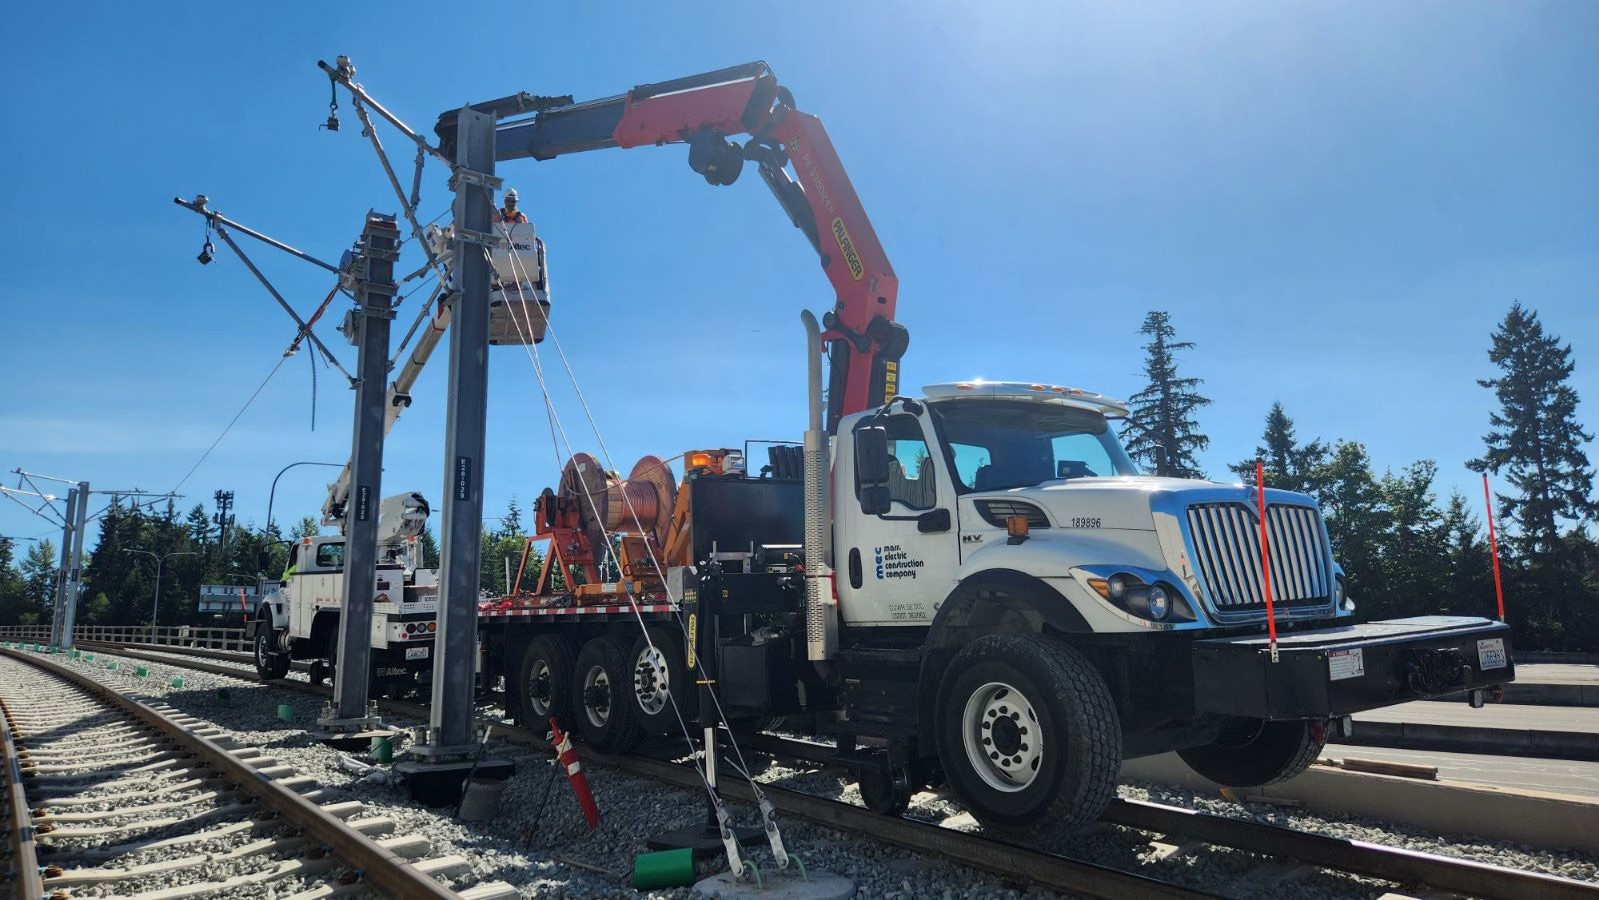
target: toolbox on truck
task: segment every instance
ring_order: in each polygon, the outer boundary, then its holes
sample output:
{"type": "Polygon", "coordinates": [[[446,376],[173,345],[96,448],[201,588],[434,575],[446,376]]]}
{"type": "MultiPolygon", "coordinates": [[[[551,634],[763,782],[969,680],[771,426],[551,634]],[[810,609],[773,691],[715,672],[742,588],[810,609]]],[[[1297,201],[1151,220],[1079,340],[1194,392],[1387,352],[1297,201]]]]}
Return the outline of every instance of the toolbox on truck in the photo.
{"type": "Polygon", "coordinates": [[[1278,662],[1272,663],[1269,639],[1265,634],[1195,640],[1193,647],[1195,712],[1272,719],[1318,718],[1340,716],[1400,703],[1500,685],[1514,681],[1514,665],[1510,655],[1510,629],[1505,623],[1474,617],[1427,616],[1278,634],[1278,662]]]}

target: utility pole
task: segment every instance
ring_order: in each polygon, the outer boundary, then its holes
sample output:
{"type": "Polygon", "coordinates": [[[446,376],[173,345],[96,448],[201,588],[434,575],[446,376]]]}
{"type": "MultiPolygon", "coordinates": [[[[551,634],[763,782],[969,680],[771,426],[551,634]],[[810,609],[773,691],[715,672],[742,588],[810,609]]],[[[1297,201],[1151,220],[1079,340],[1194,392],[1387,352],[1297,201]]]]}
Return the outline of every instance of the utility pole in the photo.
{"type": "Polygon", "coordinates": [[[457,120],[456,161],[451,184],[454,194],[453,290],[447,398],[440,593],[431,702],[426,740],[413,745],[411,759],[395,766],[407,776],[413,799],[438,807],[459,801],[467,772],[489,779],[504,779],[515,769],[509,761],[476,759],[480,749],[474,729],[474,694],[477,605],[479,598],[489,323],[490,264],[484,252],[492,227],[492,193],[499,181],[494,175],[496,118],[493,114],[463,107],[457,120]]]}
{"type": "Polygon", "coordinates": [[[229,528],[231,522],[229,514],[233,505],[234,493],[218,489],[213,496],[218,510],[214,519],[219,528],[218,539],[218,560],[220,564],[225,558],[225,552],[229,528]]]}
{"type": "Polygon", "coordinates": [[[358,349],[355,408],[351,458],[351,497],[345,517],[345,549],[342,600],[339,618],[333,699],[318,720],[318,739],[333,745],[354,747],[366,744],[382,724],[367,706],[372,653],[370,632],[376,583],[377,551],[390,329],[397,286],[394,279],[399,233],[394,216],[368,212],[360,241],[341,269],[341,280],[357,301],[342,330],[358,349]]]}

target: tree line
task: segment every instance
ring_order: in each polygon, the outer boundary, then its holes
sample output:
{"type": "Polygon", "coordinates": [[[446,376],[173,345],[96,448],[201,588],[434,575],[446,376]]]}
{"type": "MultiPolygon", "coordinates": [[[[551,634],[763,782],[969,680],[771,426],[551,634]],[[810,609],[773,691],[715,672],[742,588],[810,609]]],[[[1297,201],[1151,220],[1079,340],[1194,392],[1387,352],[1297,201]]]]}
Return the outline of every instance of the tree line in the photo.
{"type": "MultiPolygon", "coordinates": [[[[1545,331],[1535,312],[1517,302],[1491,335],[1488,356],[1499,376],[1478,382],[1494,398],[1482,454],[1467,463],[1473,471],[1493,474],[1509,490],[1494,494],[1506,615],[1520,649],[1592,651],[1599,647],[1599,550],[1590,527],[1599,511],[1594,498],[1594,469],[1583,449],[1594,437],[1577,422],[1571,347],[1545,331]]],[[[1266,414],[1261,441],[1254,454],[1226,467],[1249,486],[1255,484],[1257,458],[1263,463],[1266,485],[1311,494],[1321,506],[1336,559],[1344,566],[1361,621],[1430,614],[1497,615],[1489,540],[1479,510],[1482,502],[1453,491],[1441,500],[1435,486],[1439,472],[1435,460],[1423,459],[1379,472],[1359,440],[1303,440],[1281,403],[1274,403],[1266,414]]],[[[1167,312],[1153,311],[1143,322],[1146,387],[1132,396],[1122,436],[1130,455],[1147,467],[1180,477],[1207,478],[1197,456],[1211,443],[1199,426],[1199,412],[1212,402],[1199,392],[1204,380],[1180,374],[1176,355],[1195,346],[1178,338],[1167,312]]]]}
{"type": "MultiPolygon", "coordinates": [[[[1536,313],[1516,303],[1491,336],[1488,355],[1500,375],[1479,382],[1495,401],[1481,455],[1469,463],[1474,470],[1494,474],[1509,490],[1496,495],[1507,616],[1520,649],[1593,651],[1599,643],[1599,550],[1588,527],[1595,520],[1594,471],[1582,447],[1594,438],[1577,423],[1570,346],[1545,333],[1536,313]]],[[[1457,492],[1438,497],[1436,461],[1424,459],[1378,472],[1364,445],[1356,440],[1303,439],[1280,402],[1266,412],[1262,437],[1253,454],[1228,467],[1229,473],[1253,485],[1257,458],[1263,462],[1267,485],[1313,495],[1323,510],[1334,553],[1345,569],[1360,618],[1370,619],[1429,614],[1491,615],[1496,608],[1490,553],[1479,504],[1457,492]]],[[[99,534],[86,558],[77,622],[84,624],[147,624],[192,624],[214,621],[197,610],[198,586],[275,580],[284,569],[288,543],[318,532],[316,518],[302,518],[289,531],[217,522],[198,503],[181,518],[170,501],[160,512],[114,502],[97,522],[99,534]],[[156,598],[157,559],[166,557],[156,598]]],[[[1146,387],[1132,396],[1122,436],[1129,453],[1149,469],[1180,477],[1208,477],[1197,457],[1211,445],[1199,422],[1199,413],[1212,402],[1201,394],[1202,379],[1180,373],[1177,356],[1195,345],[1178,339],[1168,312],[1154,311],[1143,321],[1146,387]]],[[[50,539],[33,545],[19,558],[13,543],[0,539],[0,624],[48,623],[56,585],[57,547],[50,539]]],[[[503,595],[516,575],[527,536],[515,497],[496,526],[482,529],[481,584],[485,593],[503,595]]],[[[532,551],[517,588],[532,590],[542,557],[532,551]]],[[[431,528],[421,538],[424,565],[437,565],[439,546],[431,528]]]]}

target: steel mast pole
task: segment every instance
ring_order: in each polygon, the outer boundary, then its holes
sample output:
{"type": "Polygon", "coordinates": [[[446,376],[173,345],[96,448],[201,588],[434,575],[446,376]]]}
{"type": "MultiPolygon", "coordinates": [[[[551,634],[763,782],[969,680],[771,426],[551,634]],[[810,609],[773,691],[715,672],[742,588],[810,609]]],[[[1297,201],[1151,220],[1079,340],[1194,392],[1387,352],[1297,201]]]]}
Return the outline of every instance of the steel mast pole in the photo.
{"type": "Polygon", "coordinates": [[[369,212],[355,253],[341,275],[356,295],[352,332],[348,335],[358,348],[355,410],[351,458],[351,499],[344,519],[346,540],[333,700],[318,720],[318,738],[330,743],[363,742],[381,725],[381,718],[368,713],[368,691],[372,657],[371,630],[378,561],[378,532],[390,326],[397,287],[393,275],[398,252],[398,232],[395,217],[369,212]]]}
{"type": "Polygon", "coordinates": [[[62,630],[57,646],[67,649],[72,647],[76,612],[82,592],[82,559],[87,517],[88,499],[91,493],[89,482],[79,482],[76,491],[80,499],[73,522],[71,565],[62,630]]]}
{"type": "Polygon", "coordinates": [[[77,520],[79,507],[87,505],[87,496],[82,496],[76,486],[68,490],[66,501],[67,506],[64,526],[62,532],[62,542],[51,619],[50,646],[63,647],[61,634],[64,623],[64,611],[67,601],[69,575],[71,564],[71,550],[73,542],[73,526],[77,520]]]}
{"type": "Polygon", "coordinates": [[[450,184],[455,194],[453,268],[456,281],[451,319],[445,451],[446,475],[443,496],[440,598],[427,740],[412,747],[413,759],[398,767],[408,775],[413,798],[432,805],[448,805],[460,799],[464,774],[470,769],[479,777],[506,778],[514,768],[507,761],[474,759],[479,750],[474,731],[474,696],[477,644],[476,624],[479,593],[487,391],[490,266],[485,254],[492,224],[495,148],[495,116],[463,107],[457,120],[456,167],[450,184]]]}

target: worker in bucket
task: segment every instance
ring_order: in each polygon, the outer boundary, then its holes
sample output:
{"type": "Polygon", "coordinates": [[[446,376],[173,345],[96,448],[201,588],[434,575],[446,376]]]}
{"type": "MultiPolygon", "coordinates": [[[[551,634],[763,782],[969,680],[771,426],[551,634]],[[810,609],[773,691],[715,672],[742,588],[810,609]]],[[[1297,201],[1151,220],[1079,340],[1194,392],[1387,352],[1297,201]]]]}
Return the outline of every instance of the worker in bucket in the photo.
{"type": "Polygon", "coordinates": [[[504,196],[504,206],[499,211],[494,223],[508,225],[523,224],[528,222],[527,216],[518,209],[518,195],[516,189],[509,189],[504,196]]]}

